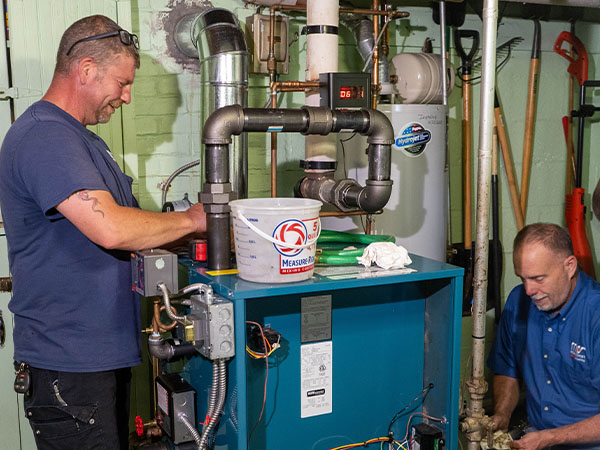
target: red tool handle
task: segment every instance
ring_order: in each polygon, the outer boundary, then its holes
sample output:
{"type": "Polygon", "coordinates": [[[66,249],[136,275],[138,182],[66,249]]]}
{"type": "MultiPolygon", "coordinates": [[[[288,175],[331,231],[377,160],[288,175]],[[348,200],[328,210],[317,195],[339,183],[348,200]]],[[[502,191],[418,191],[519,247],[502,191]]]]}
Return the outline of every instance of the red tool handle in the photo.
{"type": "Polygon", "coordinates": [[[588,81],[588,56],[584,45],[575,35],[567,31],[563,31],[559,35],[554,45],[554,51],[567,59],[570,63],[567,70],[573,77],[577,78],[579,85],[582,86],[584,81],[588,81]],[[571,56],[568,49],[563,49],[562,46],[564,42],[568,42],[572,46],[575,53],[575,57],[571,56]]]}
{"type": "Polygon", "coordinates": [[[585,208],[583,200],[584,192],[584,188],[573,188],[573,194],[566,195],[565,217],[567,225],[573,244],[575,255],[584,272],[595,279],[595,273],[593,260],[590,248],[585,231],[585,225],[584,218],[585,208]]]}

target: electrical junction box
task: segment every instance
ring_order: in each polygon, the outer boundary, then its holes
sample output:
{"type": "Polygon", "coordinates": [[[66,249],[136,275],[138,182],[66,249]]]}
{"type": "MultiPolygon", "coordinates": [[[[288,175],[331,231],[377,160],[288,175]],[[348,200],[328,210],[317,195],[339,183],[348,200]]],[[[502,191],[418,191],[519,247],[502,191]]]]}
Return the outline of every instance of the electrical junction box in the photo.
{"type": "Polygon", "coordinates": [[[132,289],[141,295],[147,297],[163,294],[157,286],[160,282],[164,283],[170,292],[178,292],[178,274],[177,255],[168,251],[161,249],[149,249],[131,253],[132,273],[132,289]]]}
{"type": "MultiPolygon", "coordinates": [[[[247,18],[246,25],[253,39],[248,42],[250,57],[250,67],[252,73],[261,73],[265,74],[269,73],[267,65],[267,60],[269,55],[270,23],[270,15],[255,14],[247,18]]],[[[289,18],[281,15],[275,15],[274,53],[276,64],[276,72],[282,74],[288,74],[289,58],[288,48],[289,48],[288,38],[289,32],[289,18]]]]}
{"type": "Polygon", "coordinates": [[[156,383],[158,410],[157,422],[162,429],[171,439],[176,444],[195,440],[190,431],[184,423],[179,417],[180,414],[184,414],[189,422],[195,426],[196,422],[196,392],[178,373],[160,375],[156,379],[156,383]]]}
{"type": "Polygon", "coordinates": [[[198,352],[205,357],[211,360],[230,358],[235,356],[234,310],[232,302],[220,296],[212,294],[191,295],[191,312],[187,317],[193,324],[194,344],[198,352]]]}
{"type": "Polygon", "coordinates": [[[411,444],[410,446],[411,450],[442,450],[444,447],[444,440],[442,431],[436,427],[425,423],[419,423],[411,427],[411,444]]]}

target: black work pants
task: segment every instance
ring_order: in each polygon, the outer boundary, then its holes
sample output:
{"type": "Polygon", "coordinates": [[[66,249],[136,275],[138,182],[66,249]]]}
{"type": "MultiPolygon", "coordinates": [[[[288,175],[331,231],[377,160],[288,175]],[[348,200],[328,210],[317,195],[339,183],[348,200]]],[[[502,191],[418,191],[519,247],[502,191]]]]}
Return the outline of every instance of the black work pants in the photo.
{"type": "Polygon", "coordinates": [[[130,368],[119,369],[110,371],[86,373],[61,372],[31,367],[31,388],[29,394],[25,395],[24,407],[26,416],[29,419],[38,450],[128,450],[129,399],[131,374],[130,368]]]}

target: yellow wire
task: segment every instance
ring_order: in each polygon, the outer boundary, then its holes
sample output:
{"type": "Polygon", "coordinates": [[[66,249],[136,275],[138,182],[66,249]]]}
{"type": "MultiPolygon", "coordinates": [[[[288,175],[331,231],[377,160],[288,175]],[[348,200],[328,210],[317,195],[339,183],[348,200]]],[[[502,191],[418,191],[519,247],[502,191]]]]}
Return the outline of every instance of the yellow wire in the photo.
{"type": "Polygon", "coordinates": [[[349,444],[334,448],[330,449],[331,450],[341,450],[353,448],[363,446],[369,445],[375,443],[388,441],[389,437],[380,437],[378,438],[373,438],[364,442],[360,443],[349,444]]]}

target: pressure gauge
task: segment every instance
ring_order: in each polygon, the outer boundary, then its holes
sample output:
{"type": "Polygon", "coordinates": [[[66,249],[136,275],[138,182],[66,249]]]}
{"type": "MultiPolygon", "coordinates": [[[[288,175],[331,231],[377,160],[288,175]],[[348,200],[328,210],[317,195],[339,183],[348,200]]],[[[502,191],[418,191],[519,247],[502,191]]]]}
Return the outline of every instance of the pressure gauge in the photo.
{"type": "Polygon", "coordinates": [[[320,106],[325,106],[334,109],[350,109],[369,108],[370,102],[371,85],[370,74],[366,73],[322,73],[320,76],[320,106]]]}

